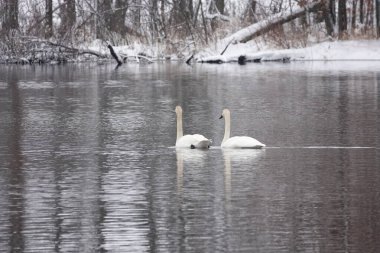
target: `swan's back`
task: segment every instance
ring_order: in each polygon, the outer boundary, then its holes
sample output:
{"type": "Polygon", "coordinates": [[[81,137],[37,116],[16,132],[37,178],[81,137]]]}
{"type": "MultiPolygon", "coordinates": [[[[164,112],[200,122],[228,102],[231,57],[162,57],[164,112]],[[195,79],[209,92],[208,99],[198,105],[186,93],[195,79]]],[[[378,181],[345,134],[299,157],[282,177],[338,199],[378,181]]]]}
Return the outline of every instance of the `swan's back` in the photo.
{"type": "Polygon", "coordinates": [[[210,147],[211,143],[211,141],[203,136],[204,135],[197,134],[193,134],[195,135],[185,135],[180,138],[176,141],[176,147],[179,148],[191,148],[206,149],[210,147]]]}
{"type": "Polygon", "coordinates": [[[255,149],[259,149],[265,147],[265,144],[262,143],[255,139],[251,137],[245,136],[236,136],[228,139],[224,142],[222,143],[221,147],[224,148],[240,148],[255,149]]]}

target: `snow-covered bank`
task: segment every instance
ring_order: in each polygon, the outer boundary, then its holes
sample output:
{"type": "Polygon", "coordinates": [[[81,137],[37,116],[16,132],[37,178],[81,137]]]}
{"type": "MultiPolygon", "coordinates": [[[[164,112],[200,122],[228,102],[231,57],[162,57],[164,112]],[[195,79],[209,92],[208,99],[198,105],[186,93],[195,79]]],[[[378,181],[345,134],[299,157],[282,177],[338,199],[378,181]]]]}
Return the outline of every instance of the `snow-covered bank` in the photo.
{"type": "MultiPolygon", "coordinates": [[[[210,62],[215,63],[238,62],[239,57],[244,56],[244,61],[253,62],[278,61],[380,61],[380,40],[357,40],[355,41],[339,41],[318,43],[305,48],[289,49],[284,49],[280,50],[272,48],[264,43],[259,44],[254,41],[245,43],[231,44],[227,47],[220,41],[211,48],[200,50],[194,56],[195,62],[210,62]],[[223,55],[220,55],[225,48],[226,50],[223,55]]],[[[47,48],[41,47],[37,47],[39,53],[26,52],[26,55],[22,55],[12,58],[5,55],[0,56],[0,63],[36,63],[34,62],[43,63],[55,63],[62,58],[66,61],[76,62],[87,61],[93,62],[100,61],[113,61],[108,48],[104,42],[98,40],[86,45],[81,45],[72,49],[67,47],[55,46],[50,46],[46,43],[41,43],[47,48]],[[60,49],[67,49],[66,53],[60,49]]],[[[131,45],[115,46],[114,48],[117,54],[123,59],[135,61],[146,60],[147,62],[167,60],[176,61],[186,61],[187,58],[194,53],[195,48],[188,48],[179,55],[165,53],[165,49],[164,45],[149,46],[137,43],[131,45]]]]}
{"type": "Polygon", "coordinates": [[[209,52],[207,53],[201,53],[196,56],[198,62],[218,61],[221,62],[234,62],[238,61],[239,56],[245,56],[247,61],[276,61],[286,59],[293,61],[313,61],[317,60],[336,61],[345,60],[343,61],[351,60],[355,61],[364,60],[380,60],[380,40],[359,40],[355,41],[346,41],[324,42],[306,48],[279,50],[268,49],[259,51],[255,45],[241,44],[230,45],[226,52],[222,55],[213,54],[209,52]]]}

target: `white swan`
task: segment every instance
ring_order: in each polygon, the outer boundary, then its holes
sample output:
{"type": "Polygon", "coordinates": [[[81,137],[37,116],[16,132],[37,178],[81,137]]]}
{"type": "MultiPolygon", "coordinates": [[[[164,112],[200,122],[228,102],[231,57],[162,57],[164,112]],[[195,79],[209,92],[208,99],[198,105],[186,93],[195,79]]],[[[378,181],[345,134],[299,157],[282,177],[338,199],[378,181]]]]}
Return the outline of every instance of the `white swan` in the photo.
{"type": "Polygon", "coordinates": [[[230,112],[228,109],[224,109],[219,119],[224,118],[225,120],[225,130],[224,137],[222,141],[221,148],[235,148],[233,149],[244,148],[259,149],[266,146],[262,143],[255,139],[251,137],[245,136],[240,136],[230,137],[230,112]]]}
{"type": "Polygon", "coordinates": [[[199,134],[187,135],[183,135],[182,114],[182,109],[180,106],[176,106],[175,110],[177,118],[177,132],[176,147],[179,148],[192,148],[192,149],[196,148],[201,149],[205,149],[209,148],[211,144],[211,140],[210,140],[199,134]]]}

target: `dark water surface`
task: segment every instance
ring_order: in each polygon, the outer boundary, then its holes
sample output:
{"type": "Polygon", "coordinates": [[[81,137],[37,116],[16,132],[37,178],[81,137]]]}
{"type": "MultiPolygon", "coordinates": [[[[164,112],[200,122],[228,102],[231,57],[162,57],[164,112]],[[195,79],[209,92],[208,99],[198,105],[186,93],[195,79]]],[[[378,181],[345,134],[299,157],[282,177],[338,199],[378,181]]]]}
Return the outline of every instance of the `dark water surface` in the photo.
{"type": "Polygon", "coordinates": [[[18,66],[0,66],[0,252],[367,252],[380,253],[380,64],[376,62],[339,62],[327,63],[310,63],[229,65],[198,65],[191,67],[181,64],[126,65],[115,70],[113,65],[18,66]],[[231,109],[233,135],[250,135],[269,146],[263,150],[224,151],[218,148],[222,139],[224,122],[218,119],[223,108],[231,109]],[[214,147],[208,151],[188,150],[176,151],[173,147],[176,135],[174,107],[178,104],[183,106],[185,133],[200,133],[213,140],[214,147]]]}

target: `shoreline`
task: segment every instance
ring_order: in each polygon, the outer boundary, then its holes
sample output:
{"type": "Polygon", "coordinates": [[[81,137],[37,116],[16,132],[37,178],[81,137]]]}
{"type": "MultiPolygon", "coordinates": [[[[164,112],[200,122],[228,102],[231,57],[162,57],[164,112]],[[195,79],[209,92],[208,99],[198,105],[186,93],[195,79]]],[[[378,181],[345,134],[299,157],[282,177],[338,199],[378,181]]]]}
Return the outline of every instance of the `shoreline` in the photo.
{"type": "MultiPolygon", "coordinates": [[[[336,62],[373,62],[380,61],[380,40],[355,40],[353,41],[339,41],[318,43],[304,48],[276,49],[267,48],[259,49],[255,45],[247,43],[243,43],[231,45],[223,55],[216,53],[220,50],[217,48],[213,50],[207,49],[203,49],[196,53],[184,52],[184,55],[195,56],[191,63],[237,63],[243,58],[242,63],[275,62],[310,62],[314,61],[323,62],[327,61],[336,62]]],[[[69,53],[62,54],[56,51],[38,55],[29,54],[23,57],[2,57],[0,60],[0,65],[40,65],[44,64],[49,65],[53,65],[69,63],[116,63],[106,47],[103,48],[97,47],[98,52],[105,57],[99,57],[92,55],[85,55],[69,53]]],[[[132,58],[132,61],[128,60],[127,62],[140,62],[137,58],[141,53],[141,49],[146,47],[141,45],[133,50],[127,46],[120,46],[114,47],[117,54],[128,59],[132,58]]],[[[186,57],[178,57],[174,55],[163,56],[161,52],[154,51],[152,47],[150,51],[152,62],[186,62],[186,57]]],[[[94,50],[94,47],[89,46],[88,50],[94,50]]]]}

